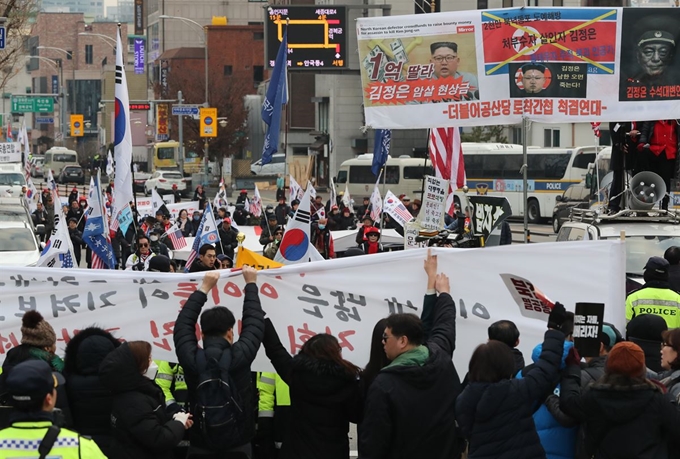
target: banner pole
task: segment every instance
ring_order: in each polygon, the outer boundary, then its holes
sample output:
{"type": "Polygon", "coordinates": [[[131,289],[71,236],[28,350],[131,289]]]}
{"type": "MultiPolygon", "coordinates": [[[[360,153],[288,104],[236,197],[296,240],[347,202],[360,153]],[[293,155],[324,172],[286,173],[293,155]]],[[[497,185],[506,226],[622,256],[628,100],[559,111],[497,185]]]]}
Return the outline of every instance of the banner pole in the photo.
{"type": "Polygon", "coordinates": [[[380,238],[382,238],[383,229],[384,215],[383,217],[384,203],[384,197],[386,193],[385,190],[386,183],[387,163],[387,158],[383,167],[383,192],[381,197],[383,208],[382,210],[381,208],[380,219],[380,238]]]}
{"type": "Polygon", "coordinates": [[[528,212],[528,165],[527,142],[527,120],[525,114],[522,117],[522,140],[523,160],[523,164],[521,169],[523,180],[523,197],[524,213],[523,217],[524,235],[524,242],[526,245],[529,241],[528,212]]]}

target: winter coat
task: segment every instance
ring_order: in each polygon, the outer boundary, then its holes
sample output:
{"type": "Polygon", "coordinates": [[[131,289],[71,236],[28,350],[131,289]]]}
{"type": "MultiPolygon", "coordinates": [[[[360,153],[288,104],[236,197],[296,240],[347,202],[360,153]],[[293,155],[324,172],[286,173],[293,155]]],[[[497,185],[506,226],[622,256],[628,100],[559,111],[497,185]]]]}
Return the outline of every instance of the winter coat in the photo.
{"type": "Polygon", "coordinates": [[[668,399],[659,386],[647,380],[632,383],[629,378],[618,375],[609,375],[590,386],[589,390],[580,393],[581,369],[577,366],[568,366],[562,378],[562,389],[560,397],[560,408],[569,415],[585,423],[586,427],[586,447],[587,457],[598,459],[632,458],[641,459],[665,459],[669,457],[667,439],[680,437],[680,411],[668,399]]]}
{"type": "Polygon", "coordinates": [[[288,205],[284,204],[282,204],[284,205],[278,204],[274,210],[274,214],[276,215],[278,225],[284,225],[286,224],[287,216],[291,209],[288,205]]]}
{"type": "Polygon", "coordinates": [[[101,381],[99,377],[100,364],[109,353],[120,346],[120,342],[109,333],[100,328],[92,327],[82,330],[72,338],[66,346],[64,375],[67,383],[66,387],[73,420],[73,428],[81,434],[91,437],[105,454],[110,454],[111,432],[110,420],[113,397],[110,391],[101,381]]]}
{"type": "Polygon", "coordinates": [[[264,247],[267,245],[273,240],[268,239],[275,234],[276,229],[279,225],[275,225],[273,226],[269,226],[268,229],[266,225],[264,229],[263,229],[259,239],[259,243],[264,247]]]}
{"type": "Polygon", "coordinates": [[[188,221],[185,227],[185,231],[183,233],[185,237],[195,237],[200,227],[200,224],[201,220],[193,220],[193,218],[189,221],[188,221]]]}
{"type": "Polygon", "coordinates": [[[173,448],[179,444],[185,433],[184,425],[179,421],[173,420],[165,411],[164,397],[161,389],[153,382],[140,373],[128,345],[124,343],[108,354],[101,364],[99,372],[101,383],[113,393],[113,403],[111,413],[111,424],[113,437],[111,442],[109,459],[151,459],[172,457],[173,448]]]}
{"type": "Polygon", "coordinates": [[[563,347],[564,335],[560,330],[546,330],[540,358],[531,371],[526,372],[523,379],[509,379],[494,383],[470,382],[456,402],[456,416],[460,429],[469,442],[469,458],[510,459],[546,459],[545,451],[541,445],[532,416],[537,402],[542,401],[557,380],[563,347]]]}
{"type": "Polygon", "coordinates": [[[200,259],[196,258],[192,263],[189,269],[189,273],[201,272],[215,270],[215,266],[209,266],[202,263],[200,259]]]}
{"type": "Polygon", "coordinates": [[[677,292],[680,292],[680,264],[676,265],[669,265],[669,284],[671,289],[677,292]]]}
{"type": "Polygon", "coordinates": [[[313,222],[311,226],[311,243],[325,259],[331,259],[336,257],[334,249],[334,242],[328,227],[324,228],[323,230],[318,228],[318,223],[313,222]]]}
{"type": "Polygon", "coordinates": [[[347,369],[332,361],[316,359],[300,354],[292,357],[282,344],[271,322],[268,318],[265,322],[265,335],[263,343],[267,354],[277,372],[290,389],[290,404],[287,435],[284,439],[281,454],[281,459],[346,459],[349,455],[349,442],[348,435],[350,422],[357,423],[361,414],[361,388],[357,375],[350,374],[347,369]]]}
{"type": "Polygon", "coordinates": [[[433,316],[433,323],[430,335],[424,346],[428,351],[429,355],[424,365],[390,365],[382,369],[369,387],[364,409],[364,417],[359,429],[359,459],[387,458],[394,459],[410,458],[447,459],[455,457],[459,446],[456,436],[455,401],[460,391],[460,381],[451,359],[455,346],[455,304],[449,294],[443,293],[438,296],[433,316]]]}
{"type": "MultiPolygon", "coordinates": [[[[245,428],[241,439],[233,444],[244,445],[251,441],[255,432],[255,415],[257,407],[257,401],[250,367],[257,353],[264,335],[264,316],[259,299],[257,284],[251,283],[245,286],[242,322],[242,327],[237,341],[232,344],[222,337],[204,337],[203,342],[203,349],[216,348],[224,352],[228,350],[232,353],[232,361],[229,371],[243,404],[245,428]]],[[[190,407],[194,407],[196,402],[196,390],[199,380],[196,355],[199,348],[196,336],[196,323],[207,298],[203,292],[197,291],[190,296],[179,314],[174,327],[174,341],[179,364],[183,367],[188,391],[190,407]]],[[[198,429],[192,429],[192,445],[201,446],[201,441],[198,429]]]]}
{"type": "Polygon", "coordinates": [[[666,388],[671,401],[677,405],[680,405],[680,369],[678,370],[670,370],[657,373],[648,370],[647,374],[647,378],[656,380],[663,384],[666,388]]]}
{"type": "Polygon", "coordinates": [[[216,254],[224,254],[234,260],[234,250],[238,247],[238,243],[237,239],[238,231],[231,227],[228,229],[224,228],[224,223],[220,223],[218,227],[220,242],[215,244],[216,254]]]}

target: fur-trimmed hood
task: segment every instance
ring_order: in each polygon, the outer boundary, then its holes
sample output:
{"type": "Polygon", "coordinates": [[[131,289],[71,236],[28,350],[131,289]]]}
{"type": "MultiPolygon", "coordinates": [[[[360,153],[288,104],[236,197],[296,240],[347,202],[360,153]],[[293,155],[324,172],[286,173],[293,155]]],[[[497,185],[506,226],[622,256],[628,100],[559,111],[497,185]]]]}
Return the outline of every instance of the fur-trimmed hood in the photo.
{"type": "Polygon", "coordinates": [[[82,330],[73,337],[66,346],[65,355],[65,374],[98,375],[100,365],[103,359],[113,350],[120,346],[121,343],[110,333],[99,327],[93,326],[82,330]]]}
{"type": "Polygon", "coordinates": [[[605,418],[616,424],[620,424],[631,421],[646,411],[654,398],[664,393],[663,387],[649,380],[631,380],[624,376],[612,375],[606,375],[591,385],[590,390],[586,394],[589,403],[594,403],[605,418]]]}

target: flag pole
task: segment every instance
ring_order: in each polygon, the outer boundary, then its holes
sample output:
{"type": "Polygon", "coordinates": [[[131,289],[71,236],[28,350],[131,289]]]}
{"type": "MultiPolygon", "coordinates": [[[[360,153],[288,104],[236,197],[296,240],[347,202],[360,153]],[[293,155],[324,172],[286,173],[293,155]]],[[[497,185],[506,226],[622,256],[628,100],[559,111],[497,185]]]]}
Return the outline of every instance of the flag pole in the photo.
{"type": "MultiPolygon", "coordinates": [[[[383,206],[384,208],[384,203],[385,187],[386,183],[387,167],[387,158],[383,167],[383,196],[380,197],[383,201],[383,206]]],[[[383,213],[383,209],[381,207],[380,220],[380,238],[382,238],[383,228],[384,217],[383,213]]]]}

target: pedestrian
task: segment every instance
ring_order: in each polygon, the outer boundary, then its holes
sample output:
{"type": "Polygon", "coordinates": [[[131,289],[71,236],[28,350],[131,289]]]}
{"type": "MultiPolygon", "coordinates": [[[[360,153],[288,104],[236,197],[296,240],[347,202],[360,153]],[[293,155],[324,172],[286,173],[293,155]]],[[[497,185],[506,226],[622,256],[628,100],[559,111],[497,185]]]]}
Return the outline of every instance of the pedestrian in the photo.
{"type": "Polygon", "coordinates": [[[361,219],[363,220],[365,217],[370,215],[370,198],[368,197],[364,197],[363,200],[363,204],[356,209],[356,216],[361,219]]]}
{"type": "Polygon", "coordinates": [[[456,402],[456,418],[462,432],[469,443],[468,458],[525,459],[539,458],[545,459],[546,455],[538,437],[532,416],[538,402],[544,398],[557,379],[565,335],[560,329],[567,317],[564,307],[557,302],[550,313],[540,357],[533,370],[522,379],[513,378],[516,365],[511,349],[504,343],[492,339],[476,348],[469,363],[469,383],[456,402]]]}
{"type": "Polygon", "coordinates": [[[172,187],[172,193],[174,197],[174,203],[177,204],[177,203],[181,203],[182,197],[181,191],[179,191],[178,186],[175,184],[173,184],[172,187]]]}
{"type": "Polygon", "coordinates": [[[283,226],[277,226],[274,232],[274,240],[266,245],[263,251],[263,255],[273,261],[279,249],[280,244],[284,234],[284,230],[283,226]]]}
{"type": "MultiPolygon", "coordinates": [[[[189,297],[176,320],[173,334],[176,352],[180,364],[184,369],[189,395],[190,406],[197,415],[198,425],[192,432],[190,453],[206,453],[205,459],[224,457],[226,453],[240,453],[248,458],[252,458],[251,443],[255,433],[256,396],[250,368],[260,346],[264,333],[264,316],[259,299],[256,269],[244,265],[242,272],[245,281],[243,311],[238,342],[234,342],[234,327],[237,321],[227,307],[217,306],[201,312],[208,295],[219,279],[219,273],[206,273],[199,289],[189,297]],[[234,414],[234,423],[230,426],[224,426],[226,432],[219,427],[209,430],[213,412],[204,404],[217,403],[226,395],[235,400],[240,400],[238,414],[230,403],[226,409],[228,414],[234,414]],[[211,396],[219,396],[220,400],[207,400],[208,396],[198,385],[207,381],[206,377],[224,381],[226,372],[231,383],[227,391],[215,390],[211,396]],[[199,349],[196,333],[196,325],[199,315],[203,346],[199,349]],[[211,362],[212,371],[208,371],[207,362],[211,362]],[[238,434],[232,436],[223,434],[238,434]]],[[[214,387],[204,384],[203,387],[214,387]]]]}
{"type": "Polygon", "coordinates": [[[148,266],[150,259],[154,257],[155,253],[151,252],[149,238],[141,233],[136,240],[136,251],[126,259],[125,270],[144,271],[148,270],[148,266]]]}
{"type": "Polygon", "coordinates": [[[207,202],[207,196],[205,191],[203,185],[200,184],[196,187],[192,201],[198,201],[199,210],[203,211],[207,202]]]}
{"type": "Polygon", "coordinates": [[[216,254],[215,247],[211,244],[203,244],[199,249],[198,259],[195,259],[191,264],[189,268],[189,272],[191,273],[215,270],[216,269],[215,264],[217,259],[216,254]]]}
{"type": "Polygon", "coordinates": [[[284,180],[283,174],[278,174],[276,182],[277,189],[276,193],[276,197],[277,201],[279,201],[283,196],[285,200],[285,178],[284,180]]]}
{"type": "Polygon", "coordinates": [[[311,226],[311,242],[324,259],[331,259],[336,257],[334,250],[334,242],[330,230],[327,226],[327,219],[321,218],[316,221],[312,221],[311,226]]]}
{"type": "Polygon", "coordinates": [[[237,204],[241,204],[245,205],[246,201],[248,201],[247,190],[243,189],[240,192],[236,202],[237,204]]]}
{"type": "Polygon", "coordinates": [[[663,341],[661,345],[661,365],[664,371],[657,373],[648,371],[648,377],[660,381],[666,388],[671,400],[676,406],[680,406],[680,329],[667,330],[663,334],[663,341]]]}
{"type": "Polygon", "coordinates": [[[110,454],[110,445],[112,436],[110,420],[113,398],[108,388],[104,386],[99,377],[100,364],[109,353],[121,345],[120,341],[110,333],[99,327],[93,326],[81,330],[73,336],[66,346],[64,364],[64,375],[73,421],[73,428],[79,433],[93,439],[106,455],[110,454]]]}
{"type": "Polygon", "coordinates": [[[288,215],[291,209],[286,203],[285,195],[278,199],[279,204],[277,206],[274,210],[274,214],[276,215],[277,223],[279,225],[285,225],[287,220],[288,215]]]}
{"type": "Polygon", "coordinates": [[[295,214],[296,213],[300,203],[299,199],[295,199],[291,201],[291,206],[288,214],[288,218],[293,218],[295,214]]]}
{"type": "Polygon", "coordinates": [[[515,323],[509,320],[501,320],[495,322],[488,327],[488,339],[499,341],[505,344],[510,348],[513,355],[513,360],[515,365],[514,374],[516,374],[522,370],[525,366],[525,361],[522,353],[517,347],[520,343],[520,333],[515,323]]]}
{"type": "MultiPolygon", "coordinates": [[[[149,234],[149,241],[150,245],[149,247],[152,253],[156,255],[162,255],[169,258],[169,248],[165,243],[161,241],[161,237],[167,230],[158,227],[154,227],[149,234]]],[[[164,217],[165,220],[165,214],[164,217]]]]}
{"type": "Polygon", "coordinates": [[[256,436],[254,442],[254,457],[265,459],[273,459],[278,458],[284,441],[288,436],[291,414],[291,400],[289,387],[277,373],[271,372],[260,372],[257,380],[258,400],[258,416],[256,436]]]}
{"type": "Polygon", "coordinates": [[[67,219],[75,218],[76,222],[80,222],[80,220],[83,216],[83,211],[80,206],[77,200],[74,200],[70,202],[70,206],[67,211],[66,216],[67,219]]]}
{"type": "Polygon", "coordinates": [[[577,359],[569,359],[567,368],[562,377],[560,400],[560,409],[585,424],[585,449],[587,457],[596,459],[629,457],[640,459],[669,458],[668,443],[671,438],[680,438],[680,409],[669,402],[661,387],[645,378],[645,356],[643,350],[633,342],[623,342],[614,346],[608,356],[605,368],[605,376],[595,383],[587,391],[581,391],[581,370],[577,359]]]}
{"type": "Polygon", "coordinates": [[[147,271],[152,272],[171,272],[171,260],[167,257],[163,255],[156,255],[151,258],[148,264],[147,271]]]}
{"type": "Polygon", "coordinates": [[[277,373],[289,387],[291,400],[289,423],[287,434],[283,441],[280,457],[284,459],[314,459],[322,457],[328,459],[346,459],[349,455],[349,424],[358,422],[361,415],[361,387],[359,381],[360,368],[342,358],[341,348],[337,338],[329,334],[317,334],[303,344],[298,354],[294,357],[285,349],[271,321],[266,318],[265,323],[264,345],[266,353],[277,373]]]}
{"type": "Polygon", "coordinates": [[[663,333],[668,330],[667,324],[663,317],[652,314],[645,314],[634,318],[626,325],[626,340],[637,344],[645,352],[645,359],[647,367],[653,371],[658,372],[663,371],[659,350],[663,342],[663,333]]]}
{"type": "Polygon", "coordinates": [[[363,242],[367,241],[367,237],[365,235],[365,231],[369,228],[374,227],[374,222],[370,216],[364,216],[362,219],[362,226],[359,227],[355,240],[356,240],[357,246],[362,246],[363,242]]]}
{"type": "Polygon", "coordinates": [[[216,269],[231,269],[233,266],[233,259],[223,254],[219,254],[218,256],[217,254],[217,258],[216,267],[218,262],[220,267],[216,269]]]}
{"type": "Polygon", "coordinates": [[[274,235],[278,226],[278,220],[275,214],[272,213],[267,216],[267,226],[263,230],[260,236],[259,241],[263,248],[275,240],[274,235]]]}
{"type": "Polygon", "coordinates": [[[638,315],[653,314],[663,317],[666,321],[668,328],[680,328],[680,293],[671,289],[669,282],[669,263],[664,257],[652,256],[646,263],[643,275],[645,283],[642,287],[629,293],[626,300],[626,319],[629,321],[638,315]]]}
{"type": "Polygon", "coordinates": [[[372,226],[364,231],[364,235],[366,236],[367,240],[363,242],[360,246],[365,254],[382,253],[384,250],[382,245],[379,241],[380,237],[380,229],[374,226],[372,226]]]}
{"type": "Polygon", "coordinates": [[[197,210],[193,212],[191,221],[186,225],[188,229],[186,231],[184,235],[186,237],[195,237],[197,234],[200,227],[201,221],[202,216],[200,211],[197,210]]]}
{"type": "Polygon", "coordinates": [[[76,264],[79,268],[82,254],[82,249],[85,245],[85,244],[82,238],[82,233],[78,230],[77,223],[78,223],[76,219],[72,217],[68,219],[68,225],[69,235],[73,248],[76,264]]]}
{"type": "Polygon", "coordinates": [[[439,294],[434,308],[431,335],[424,341],[425,332],[422,321],[416,315],[400,313],[391,315],[387,318],[383,338],[385,353],[391,363],[380,371],[368,389],[359,439],[359,459],[386,458],[396,459],[420,457],[435,458],[449,458],[458,457],[460,446],[456,437],[455,401],[460,391],[460,381],[452,362],[452,357],[455,344],[455,306],[450,294],[449,279],[443,274],[437,274],[434,287],[439,294]]]}
{"type": "Polygon", "coordinates": [[[176,223],[178,227],[182,233],[184,237],[189,237],[188,233],[190,230],[189,225],[190,221],[188,217],[188,211],[185,209],[180,210],[176,223]]]}
{"type": "Polygon", "coordinates": [[[356,223],[355,218],[351,211],[348,207],[344,207],[340,216],[337,221],[338,221],[338,226],[340,230],[356,230],[356,223]]]}
{"type": "Polygon", "coordinates": [[[672,246],[667,249],[664,254],[664,258],[669,262],[669,267],[668,269],[669,277],[668,279],[670,288],[676,292],[680,292],[680,246],[672,246]]]}
{"type": "Polygon", "coordinates": [[[109,459],[151,459],[171,457],[173,449],[180,443],[186,430],[192,426],[193,422],[189,413],[175,413],[172,417],[166,413],[163,392],[154,382],[157,367],[151,358],[151,344],[145,341],[129,341],[121,345],[106,356],[100,366],[100,378],[105,387],[109,389],[113,397],[111,424],[113,435],[109,459]]]}
{"type": "Polygon", "coordinates": [[[233,260],[235,251],[238,246],[238,230],[237,230],[231,226],[231,218],[225,217],[218,226],[218,232],[220,240],[215,246],[216,254],[223,254],[233,260]]]}
{"type": "Polygon", "coordinates": [[[58,373],[54,373],[46,362],[38,360],[30,360],[17,365],[10,376],[6,378],[6,388],[13,408],[10,417],[10,427],[0,430],[0,457],[5,458],[34,457],[57,457],[65,459],[107,459],[94,441],[74,431],[60,427],[55,422],[53,412],[56,405],[58,386],[64,383],[64,378],[58,373]]]}
{"type": "MultiPolygon", "coordinates": [[[[41,201],[38,201],[36,205],[36,210],[32,214],[32,218],[34,226],[40,225],[47,226],[47,220],[48,216],[45,210],[41,201]]],[[[46,237],[48,237],[46,230],[45,233],[40,234],[40,238],[41,242],[45,242],[46,237]]]]}

